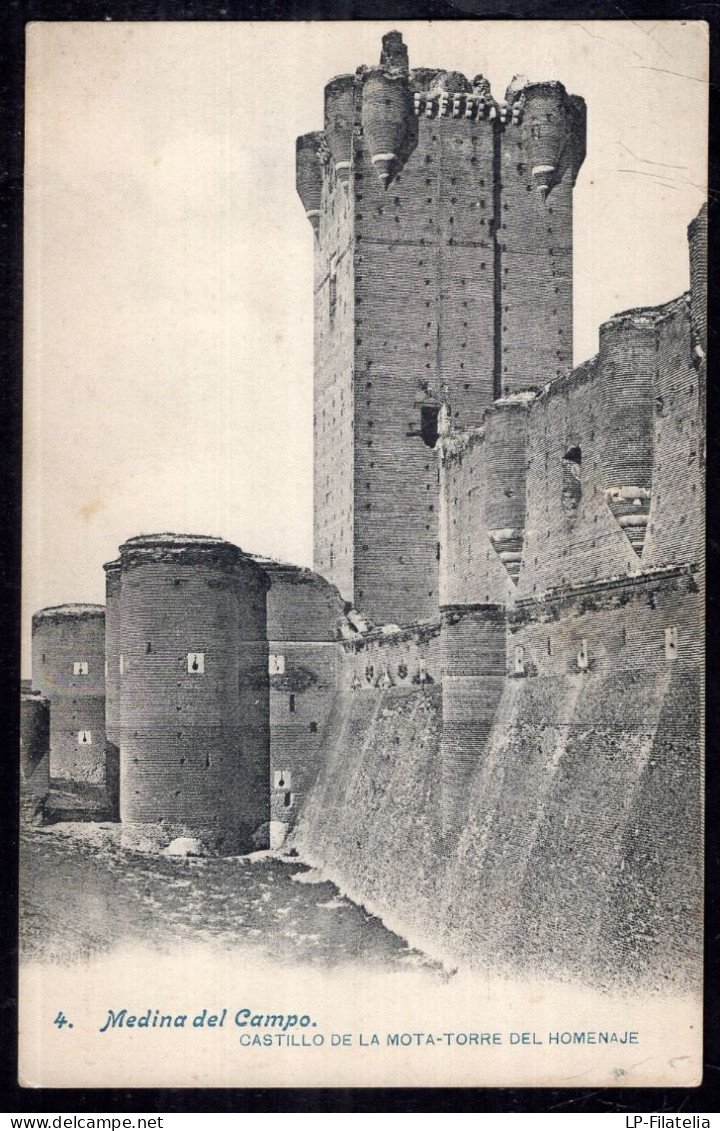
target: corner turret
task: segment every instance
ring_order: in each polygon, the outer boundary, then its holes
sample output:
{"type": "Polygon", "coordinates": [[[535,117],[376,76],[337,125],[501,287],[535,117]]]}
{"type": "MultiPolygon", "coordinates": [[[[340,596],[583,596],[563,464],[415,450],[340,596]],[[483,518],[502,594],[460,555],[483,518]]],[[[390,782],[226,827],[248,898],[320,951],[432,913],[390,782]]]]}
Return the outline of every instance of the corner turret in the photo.
{"type": "Polygon", "coordinates": [[[553,187],[561,181],[567,169],[571,168],[573,185],[585,156],[586,110],[583,98],[569,95],[561,82],[528,83],[520,92],[514,89],[513,94],[519,93],[522,107],[522,137],[530,158],[532,181],[544,201],[553,187]]]}
{"type": "Polygon", "coordinates": [[[316,235],[318,235],[321,210],[323,173],[321,153],[324,142],[324,134],[318,130],[296,138],[296,188],[316,235]]]}
{"type": "Polygon", "coordinates": [[[346,186],[350,176],[352,157],[352,141],[354,121],[355,76],[348,74],[334,77],[325,87],[325,135],[338,179],[346,186]]]}

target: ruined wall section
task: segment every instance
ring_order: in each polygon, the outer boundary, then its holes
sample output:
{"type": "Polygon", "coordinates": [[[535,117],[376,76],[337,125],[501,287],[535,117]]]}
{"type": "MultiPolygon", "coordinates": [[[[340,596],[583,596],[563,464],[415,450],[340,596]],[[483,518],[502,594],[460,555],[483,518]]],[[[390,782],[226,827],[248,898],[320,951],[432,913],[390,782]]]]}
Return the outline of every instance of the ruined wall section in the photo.
{"type": "Polygon", "coordinates": [[[271,845],[281,844],[301,810],[308,792],[315,783],[319,769],[323,744],[327,738],[327,725],[339,683],[339,625],[344,622],[343,603],[336,588],[310,570],[267,561],[260,562],[270,582],[267,603],[270,702],[271,845]]]}
{"type": "Polygon", "coordinates": [[[32,621],[32,686],[49,700],[51,716],[50,747],[50,775],[55,778],[101,786],[105,786],[105,609],[102,605],[70,604],[41,610],[34,614],[32,621]]]}

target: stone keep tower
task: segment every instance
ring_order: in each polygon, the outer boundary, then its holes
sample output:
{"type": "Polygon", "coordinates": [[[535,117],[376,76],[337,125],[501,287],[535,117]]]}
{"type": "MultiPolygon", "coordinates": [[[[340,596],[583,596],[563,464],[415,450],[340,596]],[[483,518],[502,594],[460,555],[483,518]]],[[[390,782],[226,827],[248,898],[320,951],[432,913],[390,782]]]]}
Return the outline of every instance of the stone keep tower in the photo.
{"type": "Polygon", "coordinates": [[[314,566],[374,622],[401,624],[437,616],[437,466],[432,450],[437,437],[439,409],[445,404],[453,428],[480,425],[485,410],[499,397],[542,385],[572,364],[572,189],[585,154],[585,104],[557,82],[529,84],[514,80],[503,102],[496,101],[482,75],[470,82],[460,73],[408,68],[407,50],[398,32],[384,36],[380,65],[334,78],[325,88],[325,129],[297,139],[297,188],[315,233],[314,566]]]}

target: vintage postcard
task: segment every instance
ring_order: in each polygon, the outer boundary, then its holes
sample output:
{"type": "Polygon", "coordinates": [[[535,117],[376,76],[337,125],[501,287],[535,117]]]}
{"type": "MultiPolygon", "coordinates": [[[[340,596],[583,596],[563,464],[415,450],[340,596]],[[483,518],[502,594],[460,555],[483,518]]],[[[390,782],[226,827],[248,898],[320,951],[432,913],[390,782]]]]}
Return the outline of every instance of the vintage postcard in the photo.
{"type": "Polygon", "coordinates": [[[20,1072],[26,1087],[697,1085],[701,1075],[707,86],[708,27],[697,22],[466,22],[443,23],[34,23],[27,28],[24,553],[25,656],[22,717],[20,1072]]]}

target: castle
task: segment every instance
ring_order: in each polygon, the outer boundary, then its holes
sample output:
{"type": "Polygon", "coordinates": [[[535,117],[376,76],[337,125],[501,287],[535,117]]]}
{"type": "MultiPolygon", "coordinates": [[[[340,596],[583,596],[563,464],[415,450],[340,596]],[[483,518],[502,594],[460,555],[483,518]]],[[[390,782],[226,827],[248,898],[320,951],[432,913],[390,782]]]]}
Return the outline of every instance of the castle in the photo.
{"type": "Polygon", "coordinates": [[[413,941],[463,962],[597,979],[648,978],[658,985],[681,982],[700,948],[702,794],[702,663],[706,210],[689,227],[691,291],[661,307],[625,311],[601,326],[599,354],[572,370],[572,191],[585,155],[585,104],[558,82],[514,82],[499,102],[483,77],[409,66],[403,38],[393,31],[383,38],[380,64],[334,78],[325,88],[325,126],[297,140],[297,187],[315,241],[314,572],[250,555],[217,537],[164,534],[131,537],[106,569],[106,605],[43,609],[33,617],[33,692],[23,698],[23,774],[33,805],[48,792],[47,745],[52,778],[95,785],[129,847],[166,848],[189,837],[195,851],[231,854],[286,843],[413,941]]]}

